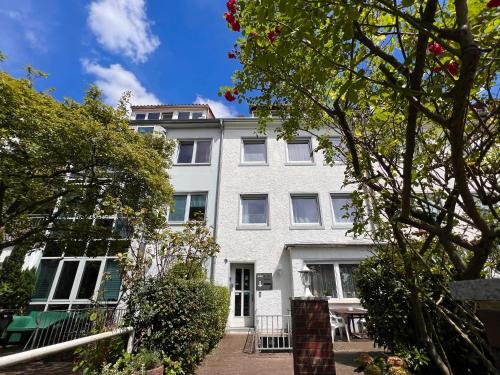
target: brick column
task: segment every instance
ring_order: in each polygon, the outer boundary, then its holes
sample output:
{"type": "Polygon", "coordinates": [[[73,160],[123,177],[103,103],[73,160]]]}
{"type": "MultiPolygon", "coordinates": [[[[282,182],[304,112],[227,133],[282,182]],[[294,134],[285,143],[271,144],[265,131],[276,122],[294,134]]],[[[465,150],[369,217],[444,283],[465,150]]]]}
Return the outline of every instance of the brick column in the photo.
{"type": "Polygon", "coordinates": [[[292,331],[292,337],[294,368],[294,375],[334,375],[336,374],[329,313],[328,303],[326,299],[316,298],[291,298],[291,305],[292,331]]]}

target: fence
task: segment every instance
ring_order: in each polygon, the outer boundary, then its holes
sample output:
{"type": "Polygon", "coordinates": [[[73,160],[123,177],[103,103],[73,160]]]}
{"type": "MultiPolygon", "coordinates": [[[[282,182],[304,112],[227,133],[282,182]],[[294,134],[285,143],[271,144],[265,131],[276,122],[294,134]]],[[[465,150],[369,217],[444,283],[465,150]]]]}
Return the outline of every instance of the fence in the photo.
{"type": "Polygon", "coordinates": [[[285,351],[292,350],[292,334],[291,315],[257,315],[256,318],[255,339],[256,350],[260,352],[265,351],[285,351]]]}
{"type": "Polygon", "coordinates": [[[47,311],[41,312],[35,317],[36,321],[36,327],[29,338],[24,347],[24,350],[31,350],[51,345],[84,337],[104,331],[110,331],[118,327],[122,324],[126,309],[108,308],[96,308],[92,309],[81,309],[66,311],[47,311]]]}

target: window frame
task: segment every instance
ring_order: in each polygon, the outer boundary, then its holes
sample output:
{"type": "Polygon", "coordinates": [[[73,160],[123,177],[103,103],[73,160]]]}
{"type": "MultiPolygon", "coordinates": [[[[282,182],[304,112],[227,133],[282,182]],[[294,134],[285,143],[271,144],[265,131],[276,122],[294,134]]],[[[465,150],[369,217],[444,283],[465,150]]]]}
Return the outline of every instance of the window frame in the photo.
{"type": "MultiPolygon", "coordinates": [[[[78,256],[66,256],[62,257],[42,257],[37,264],[37,271],[42,261],[52,259],[59,261],[46,299],[31,299],[29,306],[32,307],[34,306],[43,307],[42,311],[46,311],[51,306],[61,305],[62,307],[76,305],[87,305],[90,307],[93,300],[97,298],[102,284],[106,265],[109,260],[118,260],[117,256],[100,256],[96,257],[78,256]],[[92,295],[90,299],[77,298],[81,283],[82,283],[85,266],[89,262],[100,262],[98,274],[92,295]],[[65,262],[77,262],[78,266],[73,279],[69,297],[65,299],[59,298],[54,298],[57,287],[60,281],[61,272],[65,262]]],[[[101,301],[107,305],[115,305],[119,302],[122,291],[121,289],[123,280],[120,280],[120,291],[117,300],[101,301]]]]}
{"type": "Polygon", "coordinates": [[[161,112],[148,112],[147,116],[147,120],[154,121],[159,121],[161,118],[161,112]],[[153,115],[155,116],[153,117],[157,117],[154,115],[157,115],[158,115],[158,118],[154,118],[150,118],[151,115],[153,115]]]}
{"type": "Polygon", "coordinates": [[[237,229],[247,230],[270,229],[270,212],[269,193],[242,193],[238,195],[239,200],[239,204],[238,223],[237,229]],[[266,219],[266,223],[243,223],[243,200],[246,198],[260,198],[265,198],[266,204],[266,213],[265,211],[266,219]]]}
{"type": "Polygon", "coordinates": [[[295,193],[289,193],[289,201],[290,209],[289,207],[290,217],[290,229],[324,229],[320,198],[318,193],[306,193],[299,192],[295,193]],[[319,222],[315,223],[296,223],[294,219],[293,206],[293,198],[310,198],[315,197],[317,205],[319,222]]]}
{"type": "Polygon", "coordinates": [[[204,165],[204,166],[211,165],[212,156],[213,142],[213,138],[179,138],[175,141],[178,143],[175,155],[175,162],[172,164],[175,166],[193,166],[193,165],[197,166],[204,165]],[[191,162],[187,163],[178,163],[178,156],[179,158],[181,143],[183,142],[193,142],[193,151],[191,157],[191,162]],[[209,153],[208,157],[209,161],[207,162],[196,162],[196,154],[198,147],[198,142],[204,142],[202,141],[209,142],[209,153]]]}
{"type": "Polygon", "coordinates": [[[170,217],[170,211],[171,207],[168,208],[167,221],[169,225],[184,225],[189,219],[189,215],[191,200],[191,195],[205,195],[205,209],[204,220],[207,220],[208,214],[208,206],[209,208],[208,200],[209,196],[208,191],[195,191],[191,192],[175,192],[172,196],[186,196],[186,203],[184,215],[184,221],[171,221],[169,217],[170,217]]]}
{"type": "Polygon", "coordinates": [[[329,195],[330,202],[330,206],[332,217],[332,227],[335,228],[350,228],[352,227],[354,223],[353,219],[350,219],[353,221],[347,222],[337,222],[335,215],[335,209],[333,203],[333,198],[336,197],[342,198],[346,197],[352,200],[352,193],[354,192],[340,192],[336,191],[338,192],[330,192],[329,195]]]}
{"type": "Polygon", "coordinates": [[[314,165],[315,161],[313,149],[313,142],[312,137],[297,137],[297,138],[291,141],[287,141],[285,142],[285,146],[286,160],[285,165],[290,165],[294,166],[301,165],[314,165]],[[294,161],[290,160],[288,146],[289,144],[300,143],[305,142],[303,141],[307,141],[308,143],[309,148],[310,160],[306,161],[294,161]]]}
{"type": "Polygon", "coordinates": [[[134,119],[138,121],[142,121],[146,120],[146,119],[148,115],[147,111],[146,113],[135,113],[135,115],[134,119]],[[142,116],[140,117],[144,116],[144,118],[137,118],[137,116],[142,116]]]}
{"type": "Polygon", "coordinates": [[[267,137],[242,137],[241,140],[240,163],[240,165],[249,166],[269,166],[268,159],[268,146],[267,137]],[[264,161],[245,161],[245,143],[259,143],[263,141],[264,147],[264,161]]]}
{"type": "MultiPolygon", "coordinates": [[[[333,148],[334,151],[334,156],[332,160],[333,161],[333,165],[346,165],[346,157],[340,154],[339,153],[335,154],[335,148],[333,148]],[[335,157],[335,155],[338,155],[340,158],[340,160],[336,160],[335,157]]],[[[334,140],[338,140],[339,144],[337,147],[341,148],[340,147],[342,144],[342,138],[338,135],[333,136],[329,137],[329,140],[333,147],[334,146],[335,146],[334,140]]]]}
{"type": "MultiPolygon", "coordinates": [[[[335,280],[337,297],[331,297],[329,300],[337,302],[341,301],[355,303],[359,303],[359,297],[344,297],[344,293],[342,285],[342,281],[340,271],[340,265],[351,265],[353,264],[359,266],[362,260],[349,259],[345,259],[325,260],[303,259],[304,265],[324,265],[328,264],[333,265],[334,269],[335,280]]],[[[312,289],[310,293],[313,293],[312,289]]]]}

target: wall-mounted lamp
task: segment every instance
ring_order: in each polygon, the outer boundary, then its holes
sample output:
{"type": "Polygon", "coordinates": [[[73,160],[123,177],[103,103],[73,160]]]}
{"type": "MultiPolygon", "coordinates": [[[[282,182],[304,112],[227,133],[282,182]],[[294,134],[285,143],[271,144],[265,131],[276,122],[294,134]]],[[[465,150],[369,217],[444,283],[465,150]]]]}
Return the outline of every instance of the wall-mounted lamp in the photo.
{"type": "Polygon", "coordinates": [[[312,275],[313,272],[308,268],[306,264],[305,263],[302,269],[303,270],[297,271],[300,273],[302,282],[305,288],[305,291],[304,296],[307,297],[311,297],[313,296],[310,290],[311,281],[312,275]]]}

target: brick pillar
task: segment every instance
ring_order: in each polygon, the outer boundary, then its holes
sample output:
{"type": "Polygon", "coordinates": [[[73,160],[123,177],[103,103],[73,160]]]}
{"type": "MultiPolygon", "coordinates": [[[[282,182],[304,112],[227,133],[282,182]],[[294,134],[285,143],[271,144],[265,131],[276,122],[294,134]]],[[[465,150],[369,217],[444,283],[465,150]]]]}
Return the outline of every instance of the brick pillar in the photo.
{"type": "Polygon", "coordinates": [[[320,375],[334,375],[336,374],[329,313],[328,303],[326,299],[316,298],[291,298],[292,331],[293,354],[294,366],[294,375],[307,375],[311,374],[320,375]]]}

